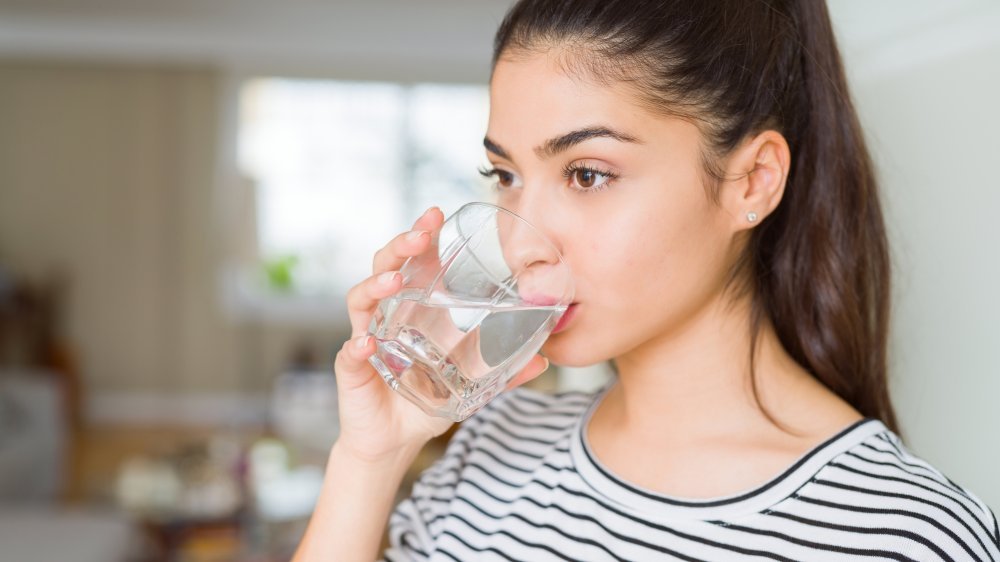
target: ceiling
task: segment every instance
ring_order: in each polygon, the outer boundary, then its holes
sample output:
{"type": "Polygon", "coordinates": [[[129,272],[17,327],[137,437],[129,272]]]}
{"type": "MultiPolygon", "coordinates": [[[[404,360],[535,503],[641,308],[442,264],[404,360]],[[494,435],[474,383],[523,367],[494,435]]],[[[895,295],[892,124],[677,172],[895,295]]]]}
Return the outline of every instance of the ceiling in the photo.
{"type": "MultiPolygon", "coordinates": [[[[493,31],[511,1],[505,0],[180,0],[0,0],[0,56],[34,56],[163,61],[199,61],[238,67],[315,70],[350,68],[357,74],[384,72],[394,76],[483,81],[486,75],[493,31]]],[[[1000,26],[1000,4],[994,0],[829,0],[830,10],[849,66],[855,75],[878,74],[936,52],[996,40],[1000,26]]]]}

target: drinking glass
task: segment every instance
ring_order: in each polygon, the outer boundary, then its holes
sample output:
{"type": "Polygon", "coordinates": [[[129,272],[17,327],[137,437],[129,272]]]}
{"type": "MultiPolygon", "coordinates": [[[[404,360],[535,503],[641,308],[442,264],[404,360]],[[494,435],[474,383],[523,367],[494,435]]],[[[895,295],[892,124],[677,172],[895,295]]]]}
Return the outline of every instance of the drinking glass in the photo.
{"type": "Polygon", "coordinates": [[[389,386],[430,414],[461,422],[498,395],[541,347],[574,297],[572,273],[554,244],[543,233],[513,212],[487,203],[467,203],[445,221],[426,252],[408,259],[402,267],[403,289],[379,302],[368,331],[377,341],[376,353],[368,359],[389,386]]]}

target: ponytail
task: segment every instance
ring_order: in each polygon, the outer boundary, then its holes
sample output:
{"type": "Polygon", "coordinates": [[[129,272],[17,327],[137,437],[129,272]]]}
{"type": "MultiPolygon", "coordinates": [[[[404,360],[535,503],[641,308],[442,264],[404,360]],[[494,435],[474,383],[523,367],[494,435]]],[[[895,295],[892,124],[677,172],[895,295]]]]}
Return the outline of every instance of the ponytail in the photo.
{"type": "Polygon", "coordinates": [[[767,314],[787,352],[824,384],[866,416],[881,419],[892,431],[900,431],[888,392],[887,355],[890,308],[890,257],[874,168],[847,87],[846,79],[825,4],[818,0],[789,1],[798,46],[801,81],[794,112],[795,127],[788,127],[793,156],[784,199],[770,218],[752,234],[750,253],[758,286],[754,300],[753,335],[759,332],[759,323],[767,314]]]}

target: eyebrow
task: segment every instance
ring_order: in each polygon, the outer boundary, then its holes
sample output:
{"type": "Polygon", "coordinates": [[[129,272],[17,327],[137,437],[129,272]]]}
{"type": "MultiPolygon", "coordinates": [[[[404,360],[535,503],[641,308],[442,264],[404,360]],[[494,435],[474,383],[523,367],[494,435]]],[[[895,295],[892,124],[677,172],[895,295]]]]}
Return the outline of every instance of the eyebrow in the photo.
{"type": "MultiPolygon", "coordinates": [[[[534,148],[534,152],[542,159],[550,158],[576,145],[593,138],[610,138],[622,142],[642,144],[638,139],[628,134],[603,126],[595,126],[576,130],[550,139],[541,145],[534,148]]],[[[506,150],[488,137],[484,137],[483,144],[487,150],[503,158],[511,159],[506,150]]]]}

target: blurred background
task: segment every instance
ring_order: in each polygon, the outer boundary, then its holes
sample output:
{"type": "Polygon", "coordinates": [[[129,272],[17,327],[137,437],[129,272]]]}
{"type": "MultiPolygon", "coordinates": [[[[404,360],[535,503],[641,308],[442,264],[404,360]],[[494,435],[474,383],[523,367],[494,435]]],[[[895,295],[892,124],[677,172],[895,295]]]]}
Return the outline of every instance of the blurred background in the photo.
{"type": "MultiPolygon", "coordinates": [[[[5,560],[288,560],[314,504],[327,452],[337,433],[336,397],[331,357],[350,333],[343,304],[345,290],[367,274],[372,253],[432,204],[452,213],[462,202],[489,197],[474,169],[485,161],[481,147],[488,111],[487,83],[492,35],[510,2],[506,0],[285,0],[0,0],[0,542],[5,560]]],[[[994,169],[1000,149],[1000,4],[991,0],[829,0],[852,87],[882,179],[896,271],[891,383],[909,446],[997,509],[1000,505],[1000,354],[1000,220],[1000,178],[994,169]]],[[[602,385],[607,368],[551,369],[533,384],[545,391],[602,385]]],[[[430,443],[413,474],[440,454],[443,439],[430,443]]]]}

